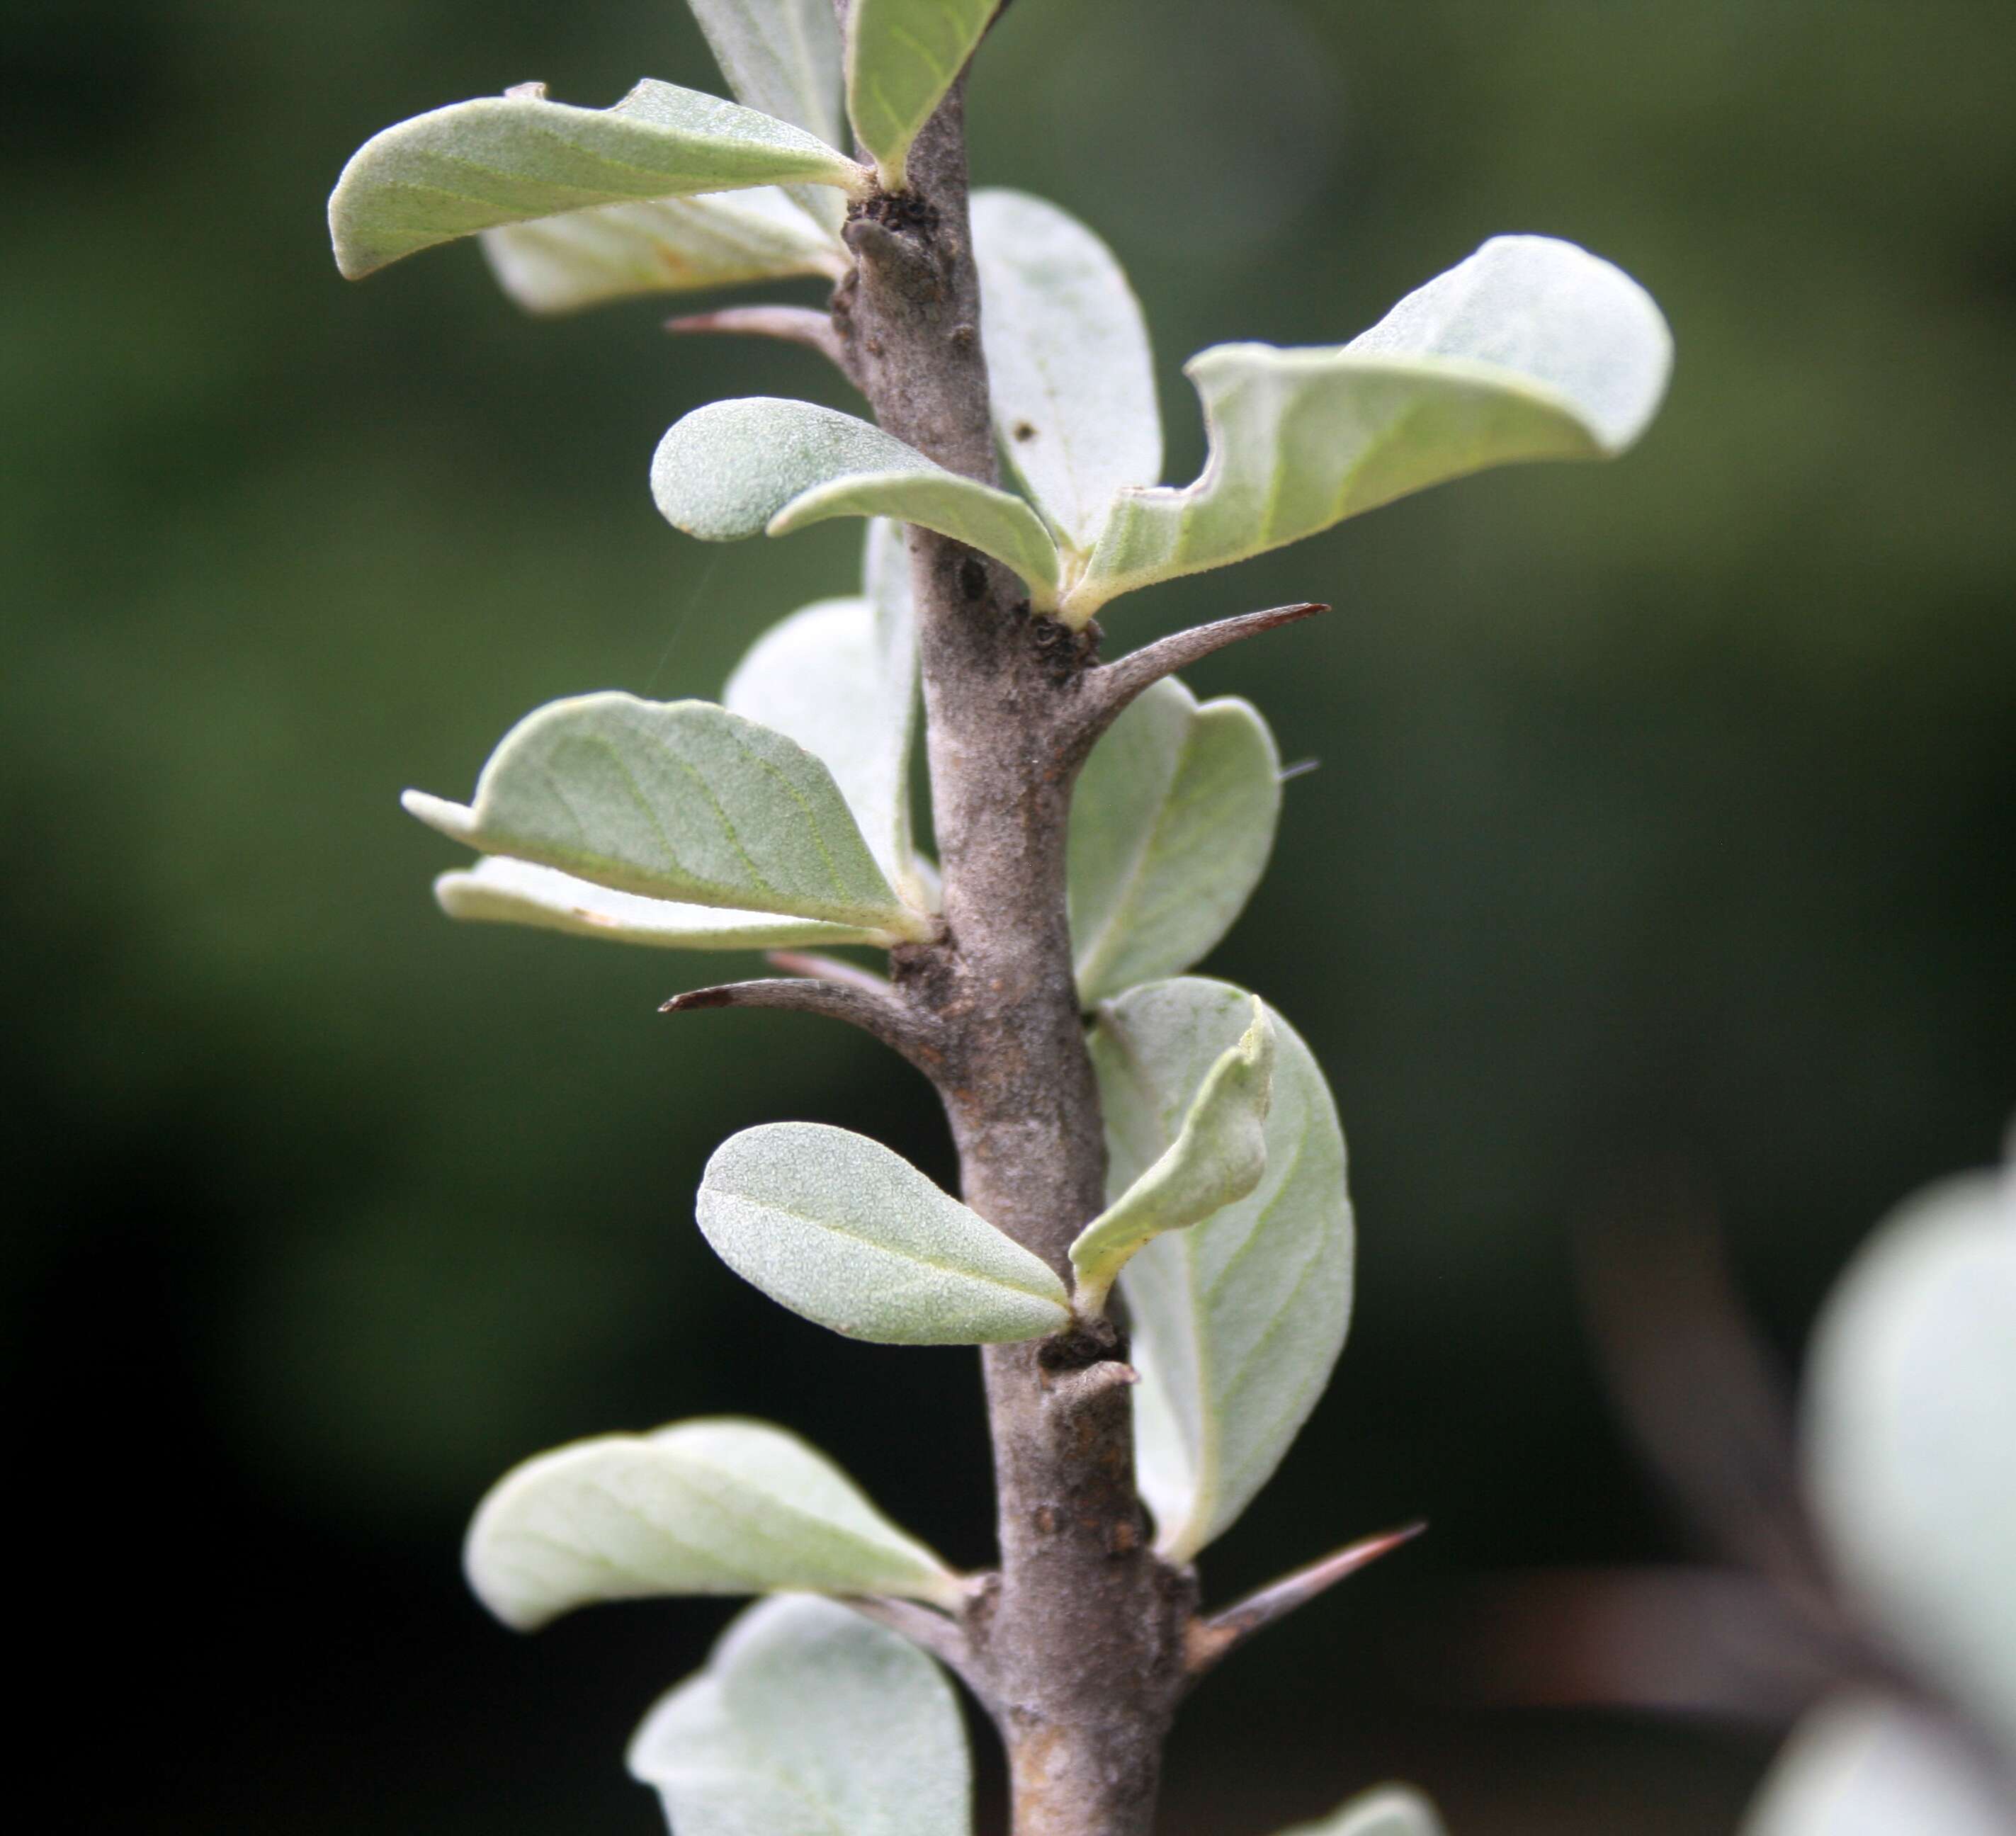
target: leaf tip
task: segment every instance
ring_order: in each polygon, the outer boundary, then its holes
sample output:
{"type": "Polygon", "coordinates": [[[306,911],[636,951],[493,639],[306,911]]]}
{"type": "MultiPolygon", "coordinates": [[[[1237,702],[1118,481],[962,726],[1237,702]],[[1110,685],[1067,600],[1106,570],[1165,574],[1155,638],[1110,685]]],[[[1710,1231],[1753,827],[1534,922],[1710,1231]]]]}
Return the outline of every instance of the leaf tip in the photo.
{"type": "Polygon", "coordinates": [[[473,846],[477,826],[474,810],[470,807],[412,788],[401,793],[401,805],[406,812],[428,826],[455,841],[473,846]]]}

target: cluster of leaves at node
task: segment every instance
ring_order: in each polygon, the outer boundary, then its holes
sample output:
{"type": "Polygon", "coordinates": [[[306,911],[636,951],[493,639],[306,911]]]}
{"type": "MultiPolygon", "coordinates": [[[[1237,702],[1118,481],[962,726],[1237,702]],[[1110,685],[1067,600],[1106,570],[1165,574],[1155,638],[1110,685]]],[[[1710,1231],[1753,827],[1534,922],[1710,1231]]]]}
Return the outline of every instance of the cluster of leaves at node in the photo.
{"type": "MultiPolygon", "coordinates": [[[[937,938],[936,872],[916,845],[909,804],[919,667],[901,524],[937,530],[1002,561],[1027,584],[1032,610],[1077,627],[1120,594],[1295,541],[1405,493],[1496,463],[1621,452],[1655,411],[1670,361],[1664,321],[1636,283],[1578,247],[1539,236],[1497,238],[1340,347],[1217,346],[1191,360],[1211,448],[1197,481],[1167,488],[1150,344],[1135,295],[1106,245],[1053,204],[985,190],[971,200],[994,416],[1017,491],[958,477],[861,419],[804,402],[758,398],[704,406],[669,429],[650,472],[656,503],[674,526],[708,540],[782,533],[840,515],[870,518],[861,590],[797,610],[759,638],[715,703],[592,693],[537,709],[501,741],[467,805],[409,792],[408,808],[482,858],[436,886],[448,914],[666,949],[891,948],[937,938]]],[[[1351,1312],[1352,1231],[1341,1128],[1316,1061],[1286,1021],[1256,995],[1186,973],[1226,934],[1270,853],[1282,795],[1275,740],[1244,700],[1199,701],[1171,679],[1136,700],[1094,749],[1077,785],[1067,842],[1075,963],[1111,1146],[1110,1204],[1073,1245],[1074,1285],[876,1142],[810,1123],[751,1129],[717,1150],[700,1186],[699,1226],[724,1262],[787,1308],[833,1330],[887,1344],[997,1343],[1056,1334],[1101,1312],[1118,1282],[1131,1317],[1140,1485],[1165,1560],[1186,1564],[1232,1524],[1273,1472],[1330,1377],[1351,1312]]],[[[571,1445],[517,1468],[483,1503],[466,1550],[476,1591],[508,1624],[528,1628],[594,1600],[664,1593],[783,1594],[736,1622],[707,1667],[653,1712],[631,1753],[685,1836],[804,1824],[949,1836],[967,1827],[967,1760],[956,1712],[932,1663],[893,1634],[812,1596],[895,1595],[956,1607],[970,1583],[886,1519],[820,1454],[769,1424],[715,1419],[571,1445]]],[[[423,115],[375,137],[347,167],[329,207],[339,264],[356,276],[429,245],[478,233],[505,288],[535,311],[754,279],[844,273],[848,201],[905,186],[907,152],[992,17],[993,0],[853,0],[844,43],[828,0],[691,0],[740,105],[652,81],[600,112],[553,103],[538,85],[423,115]],[[840,152],[841,94],[866,163],[840,152]]],[[[1351,1836],[1408,1836],[1433,1824],[1418,1799],[1389,1791],[1339,1814],[1351,1836]]]]}

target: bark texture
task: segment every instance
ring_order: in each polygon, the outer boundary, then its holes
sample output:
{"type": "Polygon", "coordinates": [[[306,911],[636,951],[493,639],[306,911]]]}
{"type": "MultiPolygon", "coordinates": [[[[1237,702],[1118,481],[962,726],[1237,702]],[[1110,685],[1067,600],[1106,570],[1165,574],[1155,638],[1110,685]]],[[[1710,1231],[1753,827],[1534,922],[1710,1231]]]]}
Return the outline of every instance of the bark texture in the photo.
{"type": "MultiPolygon", "coordinates": [[[[1096,638],[1031,615],[1019,581],[986,558],[930,531],[909,534],[928,728],[927,753],[945,891],[945,938],[895,952],[895,991],[932,1017],[936,1082],[954,1130],[967,1203],[1067,1277],[1067,1244],[1103,1205],[1105,1157],[1100,1107],[1075,990],[1065,902],[1065,837],[1071,779],[1082,757],[1096,638]]],[[[1185,1639],[1195,1608],[1193,1581],[1153,1555],[1135,1488],[1125,1342],[1112,1329],[984,1353],[996,1474],[1001,1569],[964,1615],[962,1670],[992,1711],[1009,1750],[1016,1836],[1143,1836],[1152,1822],[1162,1742],[1185,1681],[1185,1639]]],[[[956,88],[910,154],[911,192],[857,206],[844,232],[857,265],[836,291],[833,316],[848,373],[859,381],[883,427],[950,469],[992,484],[997,475],[967,217],[962,90],[956,88]]]]}

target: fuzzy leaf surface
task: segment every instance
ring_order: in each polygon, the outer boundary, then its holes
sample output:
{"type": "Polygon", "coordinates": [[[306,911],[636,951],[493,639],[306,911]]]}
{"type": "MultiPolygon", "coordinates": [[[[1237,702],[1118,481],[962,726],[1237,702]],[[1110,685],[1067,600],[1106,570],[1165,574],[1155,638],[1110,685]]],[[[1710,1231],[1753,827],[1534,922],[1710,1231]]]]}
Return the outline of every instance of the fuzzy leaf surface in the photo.
{"type": "Polygon", "coordinates": [[[645,1435],[610,1435],[542,1453],[506,1474],[479,1506],[465,1545],[465,1568],[474,1593],[497,1618],[517,1629],[533,1630],[563,1613],[596,1602],[667,1595],[808,1592],[896,1594],[948,1603],[958,1597],[957,1580],[934,1554],[885,1519],[840,1468],[797,1437],[762,1422],[725,1418],[686,1421],[645,1435]]]}
{"type": "Polygon", "coordinates": [[[931,1661],[905,1640],[826,1600],[787,1596],[755,1605],[736,1620],[715,1647],[704,1669],[661,1699],[633,1737],[627,1757],[632,1776],[657,1790],[677,1836],[967,1836],[971,1814],[970,1766],[962,1721],[951,1687],[931,1661]]]}
{"type": "Polygon", "coordinates": [[[1996,1737],[2016,1766],[2016,1168],[1949,1182],[1909,1203],[1863,1249],[1828,1300],[1815,1334],[1805,1399],[1809,1484],[1815,1509],[1840,1575],[1915,1664],[1996,1737]]]}
{"type": "MultiPolygon", "coordinates": [[[[1265,1134],[1266,1172],[1252,1192],[1202,1223],[1147,1244],[1121,1273],[1141,1381],[1134,1389],[1140,1488],[1157,1521],[1157,1547],[1172,1561],[1186,1561],[1231,1525],[1270,1477],[1325,1388],[1347,1333],[1352,1298],[1353,1235],[1343,1137],[1330,1092],[1307,1046],[1270,1007],[1276,1057],[1265,1134]]],[[[1251,995],[1224,982],[1186,977],[1137,988],[1102,1008],[1089,1042],[1104,1107],[1110,1157],[1108,1194],[1115,1200],[1175,1143],[1204,1079],[1251,1022],[1251,995]]]]}
{"type": "Polygon", "coordinates": [[[347,165],[329,202],[329,226],[340,270],[354,279],[423,248],[502,225],[600,205],[790,183],[812,183],[858,190],[862,171],[833,148],[785,121],[719,99],[647,78],[611,109],[595,111],[524,95],[482,98],[434,110],[386,129],[365,143],[347,165]]]}
{"type": "Polygon", "coordinates": [[[1046,1337],[1069,1323],[1067,1296],[1054,1272],[885,1147],[847,1130],[809,1123],[779,1123],[743,1131],[718,1148],[707,1166],[698,1197],[698,1223],[711,1246],[737,1273],[788,1309],[844,1335],[882,1343],[975,1345],[1046,1337]]]}
{"type": "Polygon", "coordinates": [[[1902,1704],[1866,1696],[1839,1696],[1824,1701],[1795,1728],[1744,1820],[1742,1836],[2016,1836],[2016,1817],[1996,1797],[1975,1759],[1937,1720],[1902,1704]]]}
{"type": "Polygon", "coordinates": [[[958,77],[999,4],[999,0],[853,0],[849,15],[845,55],[848,110],[860,143],[874,159],[884,189],[899,193],[907,186],[906,158],[915,137],[958,77]]]}
{"type": "Polygon", "coordinates": [[[773,627],[750,650],[729,680],[722,697],[727,707],[787,736],[826,761],[884,873],[899,884],[910,871],[909,772],[918,696],[916,637],[909,611],[907,570],[881,570],[883,582],[899,579],[904,590],[878,603],[866,597],[823,601],[801,609],[773,627]]]}
{"type": "Polygon", "coordinates": [[[1410,492],[1493,466],[1527,460],[1614,458],[1633,444],[1657,410],[1671,366],[1671,334],[1651,296],[1619,269],[1569,243],[1535,236],[1496,237],[1459,265],[1403,299],[1380,323],[1343,347],[1284,349],[1252,343],[1212,347],[1185,366],[1203,401],[1211,452],[1204,472],[1192,485],[1121,493],[1065,611],[1078,622],[1116,596],[1162,579],[1229,563],[1310,535],[1410,492]]]}
{"type": "Polygon", "coordinates": [[[998,437],[1030,495],[1072,549],[1090,550],[1118,490],[1156,484],[1161,473],[1162,442],[1149,336],[1139,304],[1113,254],[1091,230],[1055,205],[1024,193],[984,189],[971,196],[973,247],[982,294],[981,330],[998,437]]]}
{"type": "Polygon", "coordinates": [[[1280,1833],[1280,1836],[1447,1836],[1444,1824],[1427,1799],[1408,1787],[1394,1785],[1378,1787],[1353,1798],[1327,1817],[1293,1827],[1280,1833]]]}
{"type": "Polygon", "coordinates": [[[594,207],[485,231],[480,239],[499,286],[521,307],[536,314],[559,314],[634,296],[680,292],[799,275],[839,276],[846,262],[839,243],[779,189],[761,187],[740,192],[594,207]]]}
{"type": "Polygon", "coordinates": [[[1056,546],[1039,517],[1021,498],[958,476],[868,422],[834,410],[786,398],[753,398],[715,402],[689,413],[666,432],[651,468],[653,494],[659,510],[675,527],[704,540],[738,540],[765,532],[776,536],[839,516],[884,517],[928,527],[1001,560],[1028,582],[1039,610],[1054,603],[1060,563],[1056,546]]]}
{"type": "Polygon", "coordinates": [[[1079,997],[1087,1008],[1139,983],[1179,974],[1204,957],[1225,936],[1260,880],[1272,850],[1281,804],[1279,753],[1265,722],[1247,701],[1229,697],[1201,704],[1179,681],[1165,678],[1134,700],[1092,751],[1074,794],[1067,840],[1067,892],[1079,997]]]}
{"type": "Polygon", "coordinates": [[[708,702],[653,703],[610,691],[556,702],[534,712],[510,732],[482,769],[473,806],[409,791],[404,800],[409,812],[443,833],[485,853],[514,855],[621,891],[713,907],[784,914],[898,936],[923,935],[927,921],[900,902],[876,864],[826,765],[793,741],[708,702]]]}
{"type": "Polygon", "coordinates": [[[1186,1113],[1176,1139],[1071,1245],[1069,1255],[1079,1278],[1078,1300],[1081,1309],[1098,1312],[1114,1277],[1129,1258],[1155,1237],[1196,1226],[1253,1190],[1265,1172],[1265,1123],[1271,1100],[1276,1050],[1273,1028],[1263,1003],[1255,997],[1251,1023],[1244,1035],[1210,1067],[1186,1113]]]}
{"type": "Polygon", "coordinates": [[[441,874],[434,883],[436,900],[447,916],[460,921],[509,923],[605,941],[664,949],[754,951],[878,943],[884,934],[868,929],[746,911],[711,908],[621,892],[531,862],[495,855],[480,859],[473,868],[441,874]]]}

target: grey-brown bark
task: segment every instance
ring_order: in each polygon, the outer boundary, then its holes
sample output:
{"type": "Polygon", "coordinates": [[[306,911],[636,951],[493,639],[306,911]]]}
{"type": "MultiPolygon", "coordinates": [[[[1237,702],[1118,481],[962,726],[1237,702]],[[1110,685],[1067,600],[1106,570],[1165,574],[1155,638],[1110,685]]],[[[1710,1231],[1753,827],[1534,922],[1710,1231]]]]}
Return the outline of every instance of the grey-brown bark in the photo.
{"type": "MultiPolygon", "coordinates": [[[[1103,1204],[1104,1151],[1099,1105],[1075,995],[1065,905],[1064,848],[1071,780],[1080,758],[1090,646],[1051,621],[1031,617],[1017,581],[995,564],[933,533],[913,530],[909,536],[927,718],[927,752],[945,893],[945,939],[895,952],[897,991],[933,1016],[943,1062],[934,1070],[959,1149],[966,1201],[1068,1276],[1067,1244],[1103,1204]]],[[[1152,1820],[1161,1743],[1183,1683],[1184,1634],[1194,1612],[1190,1582],[1153,1556],[1135,1489],[1124,1343],[1108,1334],[988,1349],[985,1369],[995,1449],[1001,1568],[966,1615],[963,1670],[993,1714],[1009,1749],[1017,1836],[1140,1836],[1152,1820]]],[[[911,153],[912,192],[858,207],[844,232],[858,265],[835,293],[833,323],[881,425],[950,469],[992,483],[997,473],[967,221],[961,93],[956,90],[911,153]]]]}

